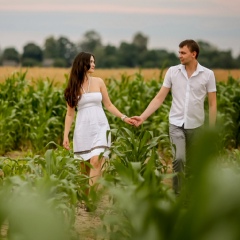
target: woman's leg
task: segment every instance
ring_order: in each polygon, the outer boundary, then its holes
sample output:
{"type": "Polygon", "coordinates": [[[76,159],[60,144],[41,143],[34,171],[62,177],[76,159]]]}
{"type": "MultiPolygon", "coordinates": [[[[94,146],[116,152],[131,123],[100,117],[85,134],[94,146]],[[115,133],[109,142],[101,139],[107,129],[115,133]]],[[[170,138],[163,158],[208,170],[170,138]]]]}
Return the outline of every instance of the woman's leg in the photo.
{"type": "Polygon", "coordinates": [[[88,211],[92,211],[96,207],[94,204],[97,195],[96,192],[97,188],[98,190],[98,186],[97,182],[101,175],[101,171],[103,162],[104,162],[104,158],[102,156],[101,158],[98,156],[93,156],[90,160],[91,168],[89,168],[89,187],[87,190],[87,197],[88,195],[87,205],[85,206],[85,210],[88,211]]]}
{"type": "Polygon", "coordinates": [[[101,174],[102,165],[104,161],[104,159],[102,156],[101,158],[98,156],[93,156],[90,160],[90,164],[92,165],[92,169],[91,167],[90,170],[89,177],[90,177],[89,181],[89,185],[91,186],[95,185],[98,179],[100,178],[101,174]]]}

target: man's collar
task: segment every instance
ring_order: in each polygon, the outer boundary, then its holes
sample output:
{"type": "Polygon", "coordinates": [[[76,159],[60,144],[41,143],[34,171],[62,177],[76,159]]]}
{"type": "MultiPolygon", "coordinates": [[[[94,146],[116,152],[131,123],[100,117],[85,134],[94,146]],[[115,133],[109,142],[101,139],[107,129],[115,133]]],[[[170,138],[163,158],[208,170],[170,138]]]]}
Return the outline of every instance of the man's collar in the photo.
{"type": "MultiPolygon", "coordinates": [[[[204,70],[203,66],[198,63],[197,66],[196,70],[194,71],[197,73],[205,71],[204,70]]],[[[185,66],[186,65],[180,64],[179,65],[178,69],[182,71],[186,71],[185,66]]]]}

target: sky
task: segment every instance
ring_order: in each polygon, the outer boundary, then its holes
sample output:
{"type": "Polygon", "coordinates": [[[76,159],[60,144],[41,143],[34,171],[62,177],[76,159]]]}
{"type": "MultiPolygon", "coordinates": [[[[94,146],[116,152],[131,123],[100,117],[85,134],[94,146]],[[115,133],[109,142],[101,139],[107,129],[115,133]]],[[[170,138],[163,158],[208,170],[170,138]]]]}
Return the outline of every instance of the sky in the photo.
{"type": "Polygon", "coordinates": [[[178,51],[178,45],[182,40],[189,39],[206,41],[221,50],[231,50],[234,57],[240,54],[240,0],[138,0],[50,0],[0,0],[0,49],[2,50],[7,47],[14,47],[21,53],[25,44],[32,42],[43,47],[45,39],[51,36],[56,38],[64,36],[74,43],[80,42],[87,31],[94,30],[100,35],[104,45],[109,44],[117,46],[122,42],[131,42],[135,34],[139,32],[148,37],[148,49],[165,49],[177,53],[178,51]]]}

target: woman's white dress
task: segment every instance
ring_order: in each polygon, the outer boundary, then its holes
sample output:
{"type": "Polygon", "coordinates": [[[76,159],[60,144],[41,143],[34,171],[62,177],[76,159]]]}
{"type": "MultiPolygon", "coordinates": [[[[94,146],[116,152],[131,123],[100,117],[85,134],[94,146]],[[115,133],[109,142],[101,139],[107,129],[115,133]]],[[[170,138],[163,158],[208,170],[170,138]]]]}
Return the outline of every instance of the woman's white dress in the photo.
{"type": "Polygon", "coordinates": [[[102,106],[102,96],[101,92],[89,92],[81,95],[81,98],[78,103],[77,108],[77,114],[75,124],[74,134],[73,139],[74,157],[78,159],[85,160],[89,160],[92,156],[97,156],[103,153],[103,156],[107,158],[109,153],[109,149],[111,142],[110,133],[108,132],[110,129],[105,113],[102,106]]]}

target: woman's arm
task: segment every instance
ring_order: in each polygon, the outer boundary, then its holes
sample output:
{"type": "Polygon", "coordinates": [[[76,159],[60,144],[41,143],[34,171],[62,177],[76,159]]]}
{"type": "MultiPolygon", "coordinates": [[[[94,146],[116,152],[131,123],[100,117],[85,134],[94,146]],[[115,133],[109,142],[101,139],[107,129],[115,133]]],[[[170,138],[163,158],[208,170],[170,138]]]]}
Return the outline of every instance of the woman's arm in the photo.
{"type": "Polygon", "coordinates": [[[68,137],[71,127],[72,124],[74,119],[75,113],[75,108],[71,108],[67,103],[67,112],[65,117],[65,121],[64,136],[63,143],[64,149],[65,147],[68,151],[70,148],[69,143],[69,139],[68,137]]]}
{"type": "Polygon", "coordinates": [[[132,125],[134,122],[135,121],[126,116],[117,109],[111,101],[109,97],[107,89],[105,84],[103,80],[101,79],[99,79],[100,83],[100,90],[102,94],[103,99],[102,101],[106,109],[111,113],[117,117],[121,118],[121,119],[127,123],[132,125]]]}

